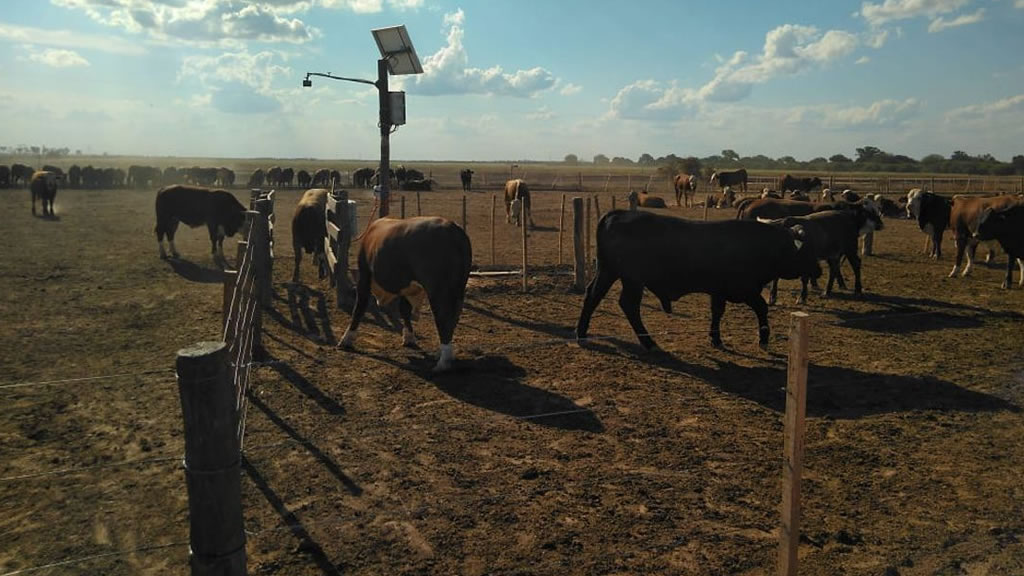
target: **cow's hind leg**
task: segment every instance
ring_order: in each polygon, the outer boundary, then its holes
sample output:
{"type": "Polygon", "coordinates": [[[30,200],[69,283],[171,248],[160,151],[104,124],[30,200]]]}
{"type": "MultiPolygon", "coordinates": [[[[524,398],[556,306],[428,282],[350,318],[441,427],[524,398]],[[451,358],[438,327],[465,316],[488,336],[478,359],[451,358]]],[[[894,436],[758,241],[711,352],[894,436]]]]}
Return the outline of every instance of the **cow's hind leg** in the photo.
{"type": "Polygon", "coordinates": [[[413,348],[417,346],[416,338],[413,330],[412,321],[412,306],[407,298],[401,297],[398,304],[400,316],[403,323],[403,346],[413,348]]]}
{"type": "Polygon", "coordinates": [[[359,279],[357,285],[355,305],[352,314],[349,325],[344,334],[336,347],[351,349],[354,345],[359,324],[366,310],[368,303],[371,290],[371,274],[367,266],[360,262],[359,271],[359,279]]]}
{"type": "Polygon", "coordinates": [[[643,292],[643,284],[636,281],[629,281],[622,279],[622,290],[619,300],[619,304],[640,342],[646,349],[650,350],[657,347],[655,343],[649,334],[641,319],[640,313],[640,309],[643,292]]]}
{"type": "Polygon", "coordinates": [[[607,267],[601,265],[599,260],[597,274],[587,287],[586,294],[581,312],[576,329],[576,335],[577,341],[585,339],[589,328],[589,324],[593,313],[616,279],[612,274],[607,271],[607,267]]]}
{"type": "Polygon", "coordinates": [[[954,238],[956,254],[954,265],[949,275],[950,278],[957,276],[964,258],[964,254],[967,247],[967,237],[957,233],[954,238]]]}
{"type": "Polygon", "coordinates": [[[861,269],[861,259],[857,253],[856,246],[852,251],[848,252],[846,256],[854,273],[854,294],[858,295],[862,294],[861,269]]]}
{"type": "Polygon", "coordinates": [[[768,346],[770,331],[768,323],[768,307],[760,294],[756,294],[745,302],[756,314],[758,322],[758,332],[759,336],[758,341],[759,347],[763,350],[767,350],[768,346]]]}
{"type": "Polygon", "coordinates": [[[711,345],[716,348],[722,348],[722,342],[720,332],[720,325],[721,319],[724,314],[726,307],[726,299],[721,296],[711,295],[711,322],[709,334],[711,345]]]}
{"type": "Polygon", "coordinates": [[[458,292],[450,290],[444,290],[428,295],[440,342],[440,350],[438,362],[433,368],[434,372],[450,370],[454,356],[452,343],[454,332],[460,316],[464,300],[464,295],[458,292]]]}

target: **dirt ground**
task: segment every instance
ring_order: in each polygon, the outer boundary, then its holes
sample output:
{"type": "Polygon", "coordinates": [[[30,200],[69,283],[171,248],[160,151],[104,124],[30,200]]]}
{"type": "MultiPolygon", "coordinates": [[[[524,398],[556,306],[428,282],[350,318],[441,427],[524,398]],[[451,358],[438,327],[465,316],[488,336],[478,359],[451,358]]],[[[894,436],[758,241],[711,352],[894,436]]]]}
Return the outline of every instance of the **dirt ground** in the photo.
{"type": "MultiPolygon", "coordinates": [[[[724,351],[708,345],[709,301],[706,295],[685,296],[669,317],[647,297],[642,315],[664,352],[643,353],[616,303],[617,286],[596,310],[587,347],[570,343],[582,297],[569,291],[571,279],[557,263],[559,193],[537,192],[530,255],[536,268],[523,295],[519,278],[472,279],[456,338],[455,370],[434,376],[438,340],[428,310],[415,325],[423,350],[401,348],[401,335],[373,317],[363,327],[355,353],[334,348],[349,319],[304,258],[301,285],[291,285],[290,220],[298,190],[278,193],[273,307],[264,318],[264,342],[273,362],[254,371],[245,444],[243,498],[250,574],[775,574],[778,552],[788,319],[798,309],[812,315],[801,553],[801,574],[1024,575],[1024,356],[1024,291],[1000,289],[1002,266],[978,266],[970,278],[947,279],[953,250],[950,237],[941,263],[922,255],[923,234],[910,221],[888,220],[864,266],[864,297],[841,291],[829,300],[812,294],[808,306],[794,306],[798,282],[782,282],[779,304],[771,309],[772,340],[768,354],[757,349],[754,314],[730,304],[723,322],[724,351]]],[[[55,221],[33,218],[25,190],[2,190],[0,210],[6,215],[0,245],[0,574],[75,559],[39,574],[181,574],[187,571],[188,509],[182,462],[182,422],[173,365],[178,348],[219,337],[222,273],[212,265],[205,230],[180,230],[181,262],[160,261],[154,242],[153,191],[60,191],[55,221]]],[[[478,265],[490,266],[490,193],[468,196],[468,224],[478,265]]],[[[521,240],[497,204],[496,267],[516,268],[521,240]]],[[[461,219],[461,192],[422,193],[421,211],[461,219]]],[[[364,226],[371,204],[364,192],[354,192],[364,226]]],[[[666,211],[699,219],[700,209],[666,211]]],[[[415,215],[415,195],[409,195],[406,212],[415,215]]]]}

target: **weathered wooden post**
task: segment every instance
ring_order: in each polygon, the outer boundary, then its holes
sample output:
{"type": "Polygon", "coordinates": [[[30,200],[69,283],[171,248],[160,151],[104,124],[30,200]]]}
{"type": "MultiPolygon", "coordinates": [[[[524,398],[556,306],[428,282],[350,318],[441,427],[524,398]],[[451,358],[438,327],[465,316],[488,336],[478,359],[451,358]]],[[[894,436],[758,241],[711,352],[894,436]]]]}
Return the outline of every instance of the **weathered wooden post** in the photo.
{"type": "Polygon", "coordinates": [[[578,171],[578,178],[577,191],[582,191],[582,173],[578,171]]]}
{"type": "Polygon", "coordinates": [[[628,203],[629,211],[638,211],[638,196],[632,193],[632,190],[628,198],[628,203]]]}
{"type": "Polygon", "coordinates": [[[463,230],[468,230],[467,225],[467,198],[465,194],[462,197],[462,219],[461,221],[463,230]]]}
{"type": "Polygon", "coordinates": [[[406,216],[406,197],[403,193],[400,200],[400,218],[405,220],[406,216]]]}
{"type": "Polygon", "coordinates": [[[576,291],[583,291],[586,283],[585,258],[585,250],[583,238],[584,234],[584,220],[583,199],[575,196],[572,200],[573,222],[574,271],[574,282],[573,286],[576,291]]]}
{"type": "Polygon", "coordinates": [[[887,176],[886,179],[885,190],[886,194],[890,193],[891,185],[891,177],[887,176]]]}
{"type": "Polygon", "coordinates": [[[829,184],[828,186],[831,190],[834,186],[834,175],[830,175],[829,178],[829,184]]]}
{"type": "Polygon", "coordinates": [[[246,555],[241,496],[240,467],[240,450],[238,432],[239,415],[236,406],[236,390],[229,376],[226,342],[201,342],[178,351],[176,362],[178,385],[184,423],[185,454],[183,464],[189,502],[190,544],[189,562],[192,576],[233,576],[246,574],[246,555]]]}
{"type": "Polygon", "coordinates": [[[417,216],[422,216],[421,203],[420,193],[421,192],[417,191],[416,196],[417,216]]]}
{"type": "Polygon", "coordinates": [[[521,228],[522,232],[522,291],[525,293],[528,289],[527,281],[528,267],[528,240],[527,227],[528,229],[527,221],[523,220],[521,228]]]}
{"type": "Polygon", "coordinates": [[[563,261],[563,242],[564,220],[564,213],[566,196],[562,193],[561,197],[558,232],[558,266],[562,265],[563,261]]]}
{"type": "Polygon", "coordinates": [[[616,210],[616,198],[614,194],[610,196],[610,203],[611,209],[612,211],[616,210]]]}
{"type": "Polygon", "coordinates": [[[602,214],[599,207],[599,197],[594,195],[594,204],[595,208],[594,213],[594,217],[595,223],[600,220],[602,214]]]}
{"type": "Polygon", "coordinates": [[[344,308],[348,297],[350,285],[348,274],[349,266],[349,253],[350,243],[354,233],[349,212],[348,193],[344,190],[340,190],[333,194],[328,194],[326,209],[326,219],[327,235],[324,240],[325,253],[336,292],[336,305],[340,308],[344,308]]]}
{"type": "Polygon", "coordinates": [[[784,420],[784,449],[782,515],[782,524],[780,533],[779,572],[780,576],[796,576],[798,572],[798,553],[801,513],[801,479],[804,448],[804,437],[808,359],[808,314],[804,312],[792,312],[793,323],[790,334],[791,348],[788,364],[786,402],[784,420]]]}
{"type": "Polygon", "coordinates": [[[490,217],[490,242],[491,264],[493,267],[496,263],[495,234],[495,217],[496,195],[492,194],[491,200],[490,217]]]}
{"type": "Polygon", "coordinates": [[[227,330],[228,322],[230,318],[232,301],[238,277],[238,270],[225,269],[224,273],[222,311],[222,334],[228,334],[227,330]]]}
{"type": "Polygon", "coordinates": [[[709,206],[711,204],[713,197],[712,195],[708,195],[704,202],[703,213],[703,220],[706,221],[708,220],[708,216],[709,206]]]}
{"type": "Polygon", "coordinates": [[[590,243],[591,237],[591,214],[592,198],[588,195],[586,202],[585,227],[585,244],[584,249],[585,261],[585,265],[589,267],[590,261],[591,247],[590,243]]]}

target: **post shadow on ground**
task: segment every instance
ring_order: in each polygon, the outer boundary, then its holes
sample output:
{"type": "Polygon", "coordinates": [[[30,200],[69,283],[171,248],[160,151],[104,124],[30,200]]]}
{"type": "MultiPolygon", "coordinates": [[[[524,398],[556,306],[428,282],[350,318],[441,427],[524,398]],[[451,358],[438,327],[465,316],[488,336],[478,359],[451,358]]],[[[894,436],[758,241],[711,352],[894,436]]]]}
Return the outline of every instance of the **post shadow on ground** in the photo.
{"type": "Polygon", "coordinates": [[[326,454],[314,445],[309,439],[305,438],[273,411],[256,395],[250,393],[248,396],[250,404],[260,410],[270,421],[303,447],[338,480],[351,495],[358,496],[362,494],[363,489],[344,473],[338,465],[326,454]]]}
{"type": "Polygon", "coordinates": [[[560,338],[571,338],[574,334],[575,327],[562,324],[557,324],[549,322],[537,322],[525,319],[518,319],[507,316],[503,316],[492,307],[478,305],[468,300],[464,304],[464,309],[468,310],[494,320],[510,324],[522,328],[560,338]]]}
{"type": "Polygon", "coordinates": [[[243,455],[242,460],[242,469],[280,517],[284,523],[300,541],[299,550],[303,551],[309,555],[323,574],[328,575],[340,575],[341,573],[327,556],[322,547],[310,534],[294,512],[290,510],[283,500],[270,486],[266,479],[252,463],[243,455]]]}
{"type": "MultiPolygon", "coordinates": [[[[883,333],[899,333],[922,332],[945,329],[974,328],[982,326],[985,318],[1024,319],[1024,314],[1011,311],[994,311],[980,307],[925,298],[877,294],[865,294],[857,298],[861,301],[881,306],[883,310],[862,311],[837,310],[832,313],[839,321],[838,326],[883,333]]],[[[837,299],[845,299],[845,294],[837,299]]]]}
{"type": "MultiPolygon", "coordinates": [[[[973,412],[1020,411],[1020,407],[999,397],[967,389],[951,382],[928,376],[920,377],[892,374],[870,373],[851,368],[810,364],[808,371],[808,384],[806,412],[809,416],[828,416],[835,419],[858,419],[871,415],[922,410],[973,412]]],[[[686,363],[668,352],[650,355],[649,362],[671,371],[698,378],[726,392],[749,399],[777,412],[785,411],[787,366],[744,366],[714,358],[715,367],[686,363]]]]}
{"type": "Polygon", "coordinates": [[[486,355],[469,358],[456,358],[450,371],[433,374],[432,369],[438,359],[432,354],[422,351],[403,362],[381,355],[368,352],[362,352],[357,349],[346,353],[356,353],[414,373],[454,399],[486,410],[529,421],[545,427],[601,433],[605,430],[602,422],[592,410],[580,406],[566,396],[522,383],[526,370],[502,356],[486,355]]]}
{"type": "Polygon", "coordinates": [[[176,258],[168,258],[167,260],[173,271],[186,280],[193,282],[204,283],[224,283],[224,270],[202,267],[190,261],[176,258]]]}
{"type": "Polygon", "coordinates": [[[281,325],[296,333],[316,341],[322,341],[328,344],[335,344],[336,338],[332,329],[330,318],[327,308],[325,295],[321,291],[312,289],[300,284],[287,284],[286,288],[289,317],[287,318],[273,306],[265,309],[268,315],[281,325]],[[311,298],[316,300],[316,312],[309,306],[311,298]]]}
{"type": "Polygon", "coordinates": [[[290,366],[287,362],[275,359],[271,359],[270,367],[277,372],[283,378],[298,390],[317,403],[327,414],[336,415],[342,415],[346,412],[344,408],[340,403],[313,384],[306,378],[290,366]]]}

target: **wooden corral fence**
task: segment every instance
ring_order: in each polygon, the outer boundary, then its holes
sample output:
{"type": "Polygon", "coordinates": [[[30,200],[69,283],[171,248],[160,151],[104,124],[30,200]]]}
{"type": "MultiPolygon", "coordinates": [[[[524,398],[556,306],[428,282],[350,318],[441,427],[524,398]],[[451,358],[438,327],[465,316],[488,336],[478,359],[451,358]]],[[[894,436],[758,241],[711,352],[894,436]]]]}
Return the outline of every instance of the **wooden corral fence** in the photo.
{"type": "Polygon", "coordinates": [[[274,194],[253,190],[246,222],[244,240],[238,241],[236,269],[225,271],[223,299],[223,340],[214,342],[202,342],[177,352],[176,368],[184,422],[185,454],[183,464],[189,500],[190,544],[190,566],[192,575],[220,574],[233,576],[246,574],[246,556],[241,499],[241,456],[244,440],[248,391],[254,358],[262,355],[262,308],[271,304],[273,206],[274,194]]]}

